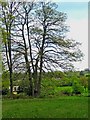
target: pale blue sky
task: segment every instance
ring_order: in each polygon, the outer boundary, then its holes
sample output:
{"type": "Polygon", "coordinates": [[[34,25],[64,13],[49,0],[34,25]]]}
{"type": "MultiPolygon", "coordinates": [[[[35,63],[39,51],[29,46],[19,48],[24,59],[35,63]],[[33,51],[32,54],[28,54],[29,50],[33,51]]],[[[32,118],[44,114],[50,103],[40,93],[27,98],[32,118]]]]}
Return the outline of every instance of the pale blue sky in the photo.
{"type": "Polygon", "coordinates": [[[69,18],[73,17],[71,18],[78,19],[82,19],[87,17],[88,16],[87,12],[88,14],[88,2],[58,2],[58,10],[62,11],[66,13],[68,13],[66,14],[70,17],[69,18]]]}
{"type": "MultiPolygon", "coordinates": [[[[50,1],[57,2],[89,2],[89,0],[52,0],[50,1]]],[[[49,1],[51,0],[46,0],[49,1]]]]}
{"type": "Polygon", "coordinates": [[[81,50],[84,54],[84,60],[82,62],[76,63],[75,62],[75,67],[79,69],[80,70],[84,69],[88,67],[88,3],[87,1],[85,2],[57,2],[58,6],[58,10],[62,11],[63,12],[67,13],[67,20],[66,22],[68,26],[69,24],[70,28],[70,32],[66,35],[70,38],[80,42],[81,44],[82,42],[82,46],[80,48],[81,50]]]}

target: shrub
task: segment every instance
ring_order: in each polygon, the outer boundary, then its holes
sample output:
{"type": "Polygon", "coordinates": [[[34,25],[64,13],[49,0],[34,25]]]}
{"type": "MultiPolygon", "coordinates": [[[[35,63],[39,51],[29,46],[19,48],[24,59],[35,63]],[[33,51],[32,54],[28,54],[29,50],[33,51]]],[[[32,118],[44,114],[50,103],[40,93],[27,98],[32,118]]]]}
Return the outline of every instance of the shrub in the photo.
{"type": "Polygon", "coordinates": [[[69,96],[72,95],[73,89],[72,91],[72,87],[66,87],[60,92],[62,93],[69,96]]]}
{"type": "Polygon", "coordinates": [[[84,85],[85,91],[87,87],[88,89],[88,78],[86,76],[82,76],[81,78],[80,76],[80,82],[83,87],[84,85]]]}
{"type": "Polygon", "coordinates": [[[41,92],[40,97],[42,98],[52,96],[56,95],[55,94],[54,86],[46,86],[48,87],[43,87],[41,88],[41,92]]]}
{"type": "Polygon", "coordinates": [[[73,87],[73,93],[76,94],[80,94],[84,92],[84,87],[80,85],[76,80],[73,84],[72,89],[73,87]]]}

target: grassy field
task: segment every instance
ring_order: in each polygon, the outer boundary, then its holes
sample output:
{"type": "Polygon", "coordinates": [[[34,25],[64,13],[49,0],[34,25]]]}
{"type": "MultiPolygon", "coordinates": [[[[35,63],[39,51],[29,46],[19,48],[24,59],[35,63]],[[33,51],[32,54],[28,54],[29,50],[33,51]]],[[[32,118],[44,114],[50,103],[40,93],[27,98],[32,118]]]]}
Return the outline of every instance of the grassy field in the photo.
{"type": "Polygon", "coordinates": [[[53,98],[42,99],[38,98],[30,99],[17,99],[13,100],[7,99],[8,100],[3,100],[2,111],[3,118],[87,118],[88,116],[88,98],[86,97],[78,97],[72,96],[70,97],[53,98]]]}

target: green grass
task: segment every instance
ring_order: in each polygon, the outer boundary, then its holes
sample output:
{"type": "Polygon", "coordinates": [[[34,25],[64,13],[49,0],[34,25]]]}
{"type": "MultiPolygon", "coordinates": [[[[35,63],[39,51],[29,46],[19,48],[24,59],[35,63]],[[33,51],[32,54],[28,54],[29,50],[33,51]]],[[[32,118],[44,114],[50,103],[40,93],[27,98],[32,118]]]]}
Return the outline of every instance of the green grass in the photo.
{"type": "Polygon", "coordinates": [[[70,96],[66,97],[56,98],[39,99],[41,98],[31,99],[17,99],[13,100],[7,99],[8,100],[3,100],[2,110],[2,114],[3,118],[87,118],[88,116],[88,98],[86,97],[79,97],[73,96],[69,97],[70,96]]]}

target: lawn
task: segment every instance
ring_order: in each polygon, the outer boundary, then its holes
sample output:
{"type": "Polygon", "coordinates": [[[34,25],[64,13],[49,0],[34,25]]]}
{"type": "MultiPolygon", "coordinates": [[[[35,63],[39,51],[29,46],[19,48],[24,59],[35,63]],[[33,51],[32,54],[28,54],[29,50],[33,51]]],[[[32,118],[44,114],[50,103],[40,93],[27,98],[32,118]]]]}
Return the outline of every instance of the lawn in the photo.
{"type": "Polygon", "coordinates": [[[2,114],[3,118],[87,118],[88,116],[88,97],[84,97],[68,96],[69,97],[64,96],[66,97],[56,98],[42,98],[26,99],[16,99],[12,100],[8,99],[3,100],[2,109],[2,114]]]}

